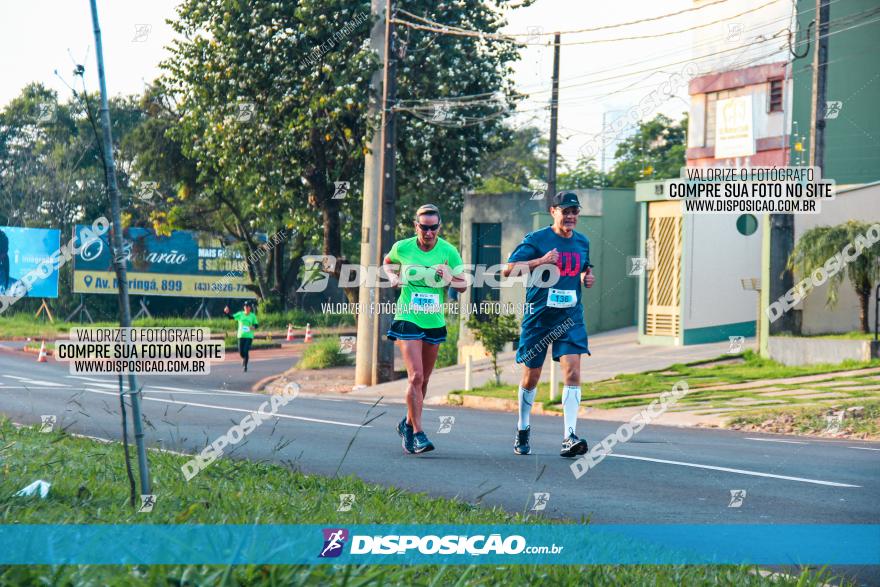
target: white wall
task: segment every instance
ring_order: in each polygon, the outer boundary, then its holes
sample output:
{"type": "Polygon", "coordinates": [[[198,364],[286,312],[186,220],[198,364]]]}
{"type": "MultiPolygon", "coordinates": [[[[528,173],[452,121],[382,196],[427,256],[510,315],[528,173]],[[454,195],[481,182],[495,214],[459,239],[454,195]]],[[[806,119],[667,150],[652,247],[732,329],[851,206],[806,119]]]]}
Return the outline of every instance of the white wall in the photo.
{"type": "Polygon", "coordinates": [[[745,236],[736,231],[737,214],[710,214],[694,215],[684,214],[684,257],[683,261],[684,281],[684,294],[682,314],[682,329],[689,329],[743,322],[757,319],[757,292],[742,290],[741,278],[760,277],[762,229],[759,222],[758,230],[750,236],[745,236]]]}
{"type": "MultiPolygon", "coordinates": [[[[839,289],[837,305],[833,308],[826,307],[828,285],[825,284],[811,291],[808,295],[795,309],[803,310],[802,317],[802,334],[842,333],[861,329],[859,318],[859,300],[849,281],[845,279],[839,289]]],[[[851,220],[872,224],[880,221],[880,183],[838,194],[834,201],[822,203],[820,214],[810,215],[796,215],[795,220],[795,239],[797,240],[808,230],[817,226],[832,226],[851,220]]],[[[869,306],[869,324],[873,332],[875,298],[872,294],[869,306]]]]}

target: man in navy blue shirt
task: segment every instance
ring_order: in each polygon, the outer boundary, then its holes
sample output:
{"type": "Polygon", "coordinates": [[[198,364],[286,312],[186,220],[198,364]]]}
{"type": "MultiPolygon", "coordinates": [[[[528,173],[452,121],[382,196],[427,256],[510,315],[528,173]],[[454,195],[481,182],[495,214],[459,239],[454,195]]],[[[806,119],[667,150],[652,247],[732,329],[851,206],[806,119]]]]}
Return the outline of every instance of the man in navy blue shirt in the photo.
{"type": "Polygon", "coordinates": [[[524,315],[516,359],[524,368],[518,394],[519,404],[519,420],[514,450],[516,454],[528,454],[530,433],[529,416],[548,347],[552,345],[552,359],[560,363],[564,377],[563,399],[564,429],[561,456],[572,457],[585,454],[588,448],[586,441],[576,436],[577,416],[581,398],[580,375],[580,354],[590,354],[581,298],[581,285],[590,288],[594,283],[589,257],[589,240],[582,234],[574,231],[580,210],[578,196],[572,192],[561,192],[552,197],[550,209],[554,224],[528,234],[509,257],[503,276],[531,274],[525,300],[532,310],[524,315]]]}

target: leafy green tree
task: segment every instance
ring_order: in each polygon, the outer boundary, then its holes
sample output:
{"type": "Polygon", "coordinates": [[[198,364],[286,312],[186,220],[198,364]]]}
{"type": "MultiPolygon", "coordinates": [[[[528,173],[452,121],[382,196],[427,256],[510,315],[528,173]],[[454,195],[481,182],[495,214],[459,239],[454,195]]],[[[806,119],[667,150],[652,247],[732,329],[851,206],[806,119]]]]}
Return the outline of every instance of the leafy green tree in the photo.
{"type": "Polygon", "coordinates": [[[615,154],[617,160],[608,177],[610,187],[633,187],[636,181],[680,177],[680,168],[686,166],[687,124],[687,117],[676,123],[662,114],[658,114],[651,120],[640,123],[637,132],[618,143],[615,154]]]}
{"type": "Polygon", "coordinates": [[[557,183],[558,190],[575,189],[584,189],[599,188],[607,185],[608,181],[607,174],[603,173],[596,167],[594,158],[581,157],[573,169],[558,174],[557,183]]]}
{"type": "Polygon", "coordinates": [[[499,149],[484,158],[480,171],[481,183],[476,191],[482,193],[501,193],[528,190],[532,187],[532,182],[545,182],[547,171],[547,140],[540,129],[530,126],[512,131],[511,139],[499,149]]]}
{"type": "Polygon", "coordinates": [[[467,323],[468,328],[472,330],[475,339],[479,340],[491,357],[496,384],[500,384],[500,376],[501,370],[498,365],[498,355],[507,343],[517,341],[519,334],[519,326],[515,316],[498,312],[485,314],[471,314],[467,323]]]}
{"type": "MultiPolygon", "coordinates": [[[[282,219],[290,222],[309,238],[316,234],[321,253],[341,257],[358,253],[364,154],[378,122],[367,117],[371,78],[380,63],[368,43],[371,26],[370,3],[338,0],[252,1],[184,0],[172,25],[177,33],[161,84],[179,103],[180,123],[168,131],[195,163],[204,190],[198,197],[214,199],[235,212],[234,223],[259,225],[282,219]],[[333,199],[337,180],[351,183],[345,199],[333,199]]],[[[501,146],[508,135],[501,121],[513,104],[510,62],[518,57],[515,44],[493,39],[445,35],[401,26],[394,49],[398,59],[398,143],[397,201],[399,225],[408,226],[413,206],[426,200],[437,203],[448,219],[460,208],[461,193],[475,184],[483,155],[501,146]]],[[[422,0],[406,4],[407,11],[445,23],[494,32],[505,24],[501,0],[465,0],[445,3],[422,0]]]]}
{"type": "Polygon", "coordinates": [[[806,231],[797,242],[788,260],[788,269],[793,270],[802,278],[808,276],[822,266],[829,275],[835,262],[839,269],[828,280],[827,306],[833,307],[837,303],[839,288],[845,277],[849,280],[859,299],[862,332],[869,333],[869,303],[873,287],[880,279],[880,248],[877,244],[869,245],[864,235],[872,225],[866,223],[851,220],[835,226],[819,226],[806,231]],[[851,244],[862,251],[857,258],[849,262],[842,268],[843,262],[840,256],[841,250],[851,244]]]}

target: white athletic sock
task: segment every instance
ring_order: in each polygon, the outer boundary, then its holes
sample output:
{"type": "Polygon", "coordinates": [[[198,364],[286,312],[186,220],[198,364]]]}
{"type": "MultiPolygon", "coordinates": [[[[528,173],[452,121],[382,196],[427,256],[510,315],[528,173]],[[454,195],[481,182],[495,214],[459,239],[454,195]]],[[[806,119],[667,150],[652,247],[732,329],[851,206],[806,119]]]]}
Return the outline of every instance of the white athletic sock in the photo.
{"type": "Polygon", "coordinates": [[[563,387],[563,396],[562,400],[564,420],[564,438],[566,438],[571,434],[576,434],[577,417],[581,398],[581,386],[571,386],[567,385],[563,387]]]}
{"type": "Polygon", "coordinates": [[[528,390],[520,386],[518,394],[519,413],[518,430],[524,430],[530,426],[530,412],[536,393],[536,389],[528,390]]]}

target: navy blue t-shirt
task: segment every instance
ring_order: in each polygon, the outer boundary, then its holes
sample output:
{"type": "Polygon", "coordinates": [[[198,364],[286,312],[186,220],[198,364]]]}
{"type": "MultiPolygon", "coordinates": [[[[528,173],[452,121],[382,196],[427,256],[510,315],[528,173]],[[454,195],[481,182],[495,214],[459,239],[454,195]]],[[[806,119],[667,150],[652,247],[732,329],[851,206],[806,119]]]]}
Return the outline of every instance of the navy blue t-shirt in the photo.
{"type": "Polygon", "coordinates": [[[576,324],[583,323],[583,308],[581,300],[581,274],[589,264],[589,238],[574,230],[570,238],[561,237],[548,227],[529,233],[511,254],[507,262],[523,262],[540,258],[553,249],[557,249],[559,255],[556,264],[559,275],[558,281],[551,287],[541,286],[542,282],[546,283],[551,282],[547,269],[535,268],[532,272],[534,284],[527,288],[526,302],[531,304],[532,313],[525,312],[523,319],[523,325],[535,323],[546,326],[554,326],[569,317],[576,324]],[[540,275],[542,279],[534,279],[540,275]]]}

